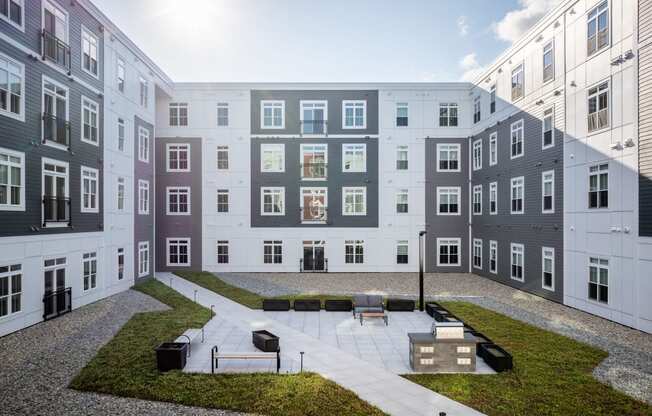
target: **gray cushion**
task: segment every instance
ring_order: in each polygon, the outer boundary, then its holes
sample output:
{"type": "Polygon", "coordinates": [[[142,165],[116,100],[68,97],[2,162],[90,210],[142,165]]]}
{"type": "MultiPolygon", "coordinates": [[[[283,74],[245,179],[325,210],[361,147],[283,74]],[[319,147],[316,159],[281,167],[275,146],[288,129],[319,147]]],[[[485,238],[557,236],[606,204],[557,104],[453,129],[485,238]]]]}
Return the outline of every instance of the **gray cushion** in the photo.
{"type": "Polygon", "coordinates": [[[383,303],[383,299],[381,295],[368,295],[368,304],[369,306],[378,307],[382,307],[383,303]]]}
{"type": "Polygon", "coordinates": [[[368,312],[382,312],[384,311],[382,306],[366,306],[362,307],[355,307],[354,311],[355,311],[356,315],[357,313],[368,312]]]}
{"type": "Polygon", "coordinates": [[[353,301],[354,305],[356,308],[369,306],[368,299],[367,295],[354,295],[353,297],[353,301]]]}

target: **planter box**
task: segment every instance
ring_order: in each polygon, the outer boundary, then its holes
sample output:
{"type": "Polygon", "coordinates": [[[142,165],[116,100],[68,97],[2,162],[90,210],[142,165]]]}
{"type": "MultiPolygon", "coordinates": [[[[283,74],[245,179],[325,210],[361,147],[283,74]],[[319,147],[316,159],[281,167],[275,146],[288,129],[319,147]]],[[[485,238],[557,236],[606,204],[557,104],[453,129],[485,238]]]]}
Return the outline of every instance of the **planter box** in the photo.
{"type": "Polygon", "coordinates": [[[387,299],[387,311],[396,311],[413,312],[415,309],[415,301],[407,299],[387,299]]]}
{"type": "Polygon", "coordinates": [[[260,330],[258,331],[252,331],[252,341],[254,346],[260,350],[264,352],[277,352],[279,349],[279,338],[273,334],[265,330],[260,330]]]}
{"type": "Polygon", "coordinates": [[[325,311],[333,311],[350,312],[353,308],[351,300],[325,300],[325,311]]]}
{"type": "Polygon", "coordinates": [[[476,331],[470,331],[469,333],[475,337],[477,345],[477,355],[483,358],[485,358],[481,355],[483,352],[481,346],[485,344],[493,344],[493,341],[480,332],[476,331]]]}
{"type": "Polygon", "coordinates": [[[268,311],[290,311],[290,301],[285,299],[263,299],[263,310],[268,311]]]}
{"type": "Polygon", "coordinates": [[[452,317],[458,320],[455,316],[446,310],[444,309],[433,309],[433,315],[432,315],[435,320],[441,322],[445,322],[447,318],[452,317]]]}
{"type": "Polygon", "coordinates": [[[301,300],[294,300],[294,310],[297,311],[317,311],[317,312],[321,310],[321,301],[318,299],[305,299],[301,300]]]}
{"type": "Polygon", "coordinates": [[[478,344],[478,355],[483,358],[488,365],[496,372],[501,372],[513,369],[513,360],[511,354],[510,354],[498,345],[491,343],[478,344]]]}
{"type": "Polygon", "coordinates": [[[161,344],[155,348],[156,353],[157,365],[158,370],[162,372],[173,370],[181,370],[185,367],[186,363],[188,344],[186,343],[169,342],[161,344]]]}
{"type": "Polygon", "coordinates": [[[430,303],[426,303],[425,307],[426,313],[432,317],[434,317],[434,311],[437,310],[446,310],[442,306],[435,302],[428,302],[430,303]]]}
{"type": "Polygon", "coordinates": [[[477,332],[474,328],[466,323],[464,323],[464,332],[477,332]]]}

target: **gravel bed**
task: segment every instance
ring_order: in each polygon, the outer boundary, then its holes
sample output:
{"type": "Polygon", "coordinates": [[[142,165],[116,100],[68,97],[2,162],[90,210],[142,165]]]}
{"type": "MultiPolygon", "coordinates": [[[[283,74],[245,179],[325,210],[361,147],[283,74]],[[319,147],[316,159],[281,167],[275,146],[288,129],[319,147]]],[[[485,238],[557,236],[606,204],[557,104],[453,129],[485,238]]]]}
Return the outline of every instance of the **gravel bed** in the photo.
{"type": "Polygon", "coordinates": [[[229,284],[240,287],[265,297],[274,297],[298,294],[302,293],[302,290],[290,288],[280,284],[242,274],[226,273],[220,273],[218,278],[229,284]]]}
{"type": "Polygon", "coordinates": [[[193,415],[234,416],[238,413],[181,406],[172,404],[81,392],[66,388],[73,378],[118,331],[135,313],[142,312],[164,310],[167,306],[140,292],[129,290],[81,308],[59,318],[39,324],[0,338],[0,415],[121,415],[125,416],[136,415],[193,415]]]}

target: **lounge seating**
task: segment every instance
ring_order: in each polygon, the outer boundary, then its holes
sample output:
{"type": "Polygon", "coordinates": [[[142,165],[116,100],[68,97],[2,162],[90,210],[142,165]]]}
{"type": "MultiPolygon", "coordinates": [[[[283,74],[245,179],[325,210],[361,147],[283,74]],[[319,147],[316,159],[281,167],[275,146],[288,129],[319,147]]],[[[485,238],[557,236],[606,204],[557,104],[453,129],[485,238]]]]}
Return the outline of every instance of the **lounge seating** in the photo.
{"type": "Polygon", "coordinates": [[[294,311],[314,311],[319,312],[321,309],[321,301],[318,299],[298,299],[294,301],[294,311]]]}
{"type": "Polygon", "coordinates": [[[236,353],[229,353],[219,352],[218,347],[215,345],[211,351],[212,374],[219,366],[219,360],[229,359],[252,360],[276,360],[276,372],[279,373],[281,364],[280,355],[280,348],[275,352],[264,352],[254,353],[250,352],[236,353]]]}
{"type": "Polygon", "coordinates": [[[350,312],[353,308],[351,300],[325,300],[325,310],[332,312],[350,312]]]}
{"type": "Polygon", "coordinates": [[[353,298],[353,317],[355,318],[357,314],[364,312],[384,313],[384,309],[385,310],[382,296],[378,295],[354,295],[353,298]]]}
{"type": "Polygon", "coordinates": [[[413,312],[415,308],[415,301],[408,299],[387,299],[387,310],[392,311],[413,312]]]}
{"type": "Polygon", "coordinates": [[[263,311],[290,311],[290,301],[286,299],[263,299],[263,311]]]}

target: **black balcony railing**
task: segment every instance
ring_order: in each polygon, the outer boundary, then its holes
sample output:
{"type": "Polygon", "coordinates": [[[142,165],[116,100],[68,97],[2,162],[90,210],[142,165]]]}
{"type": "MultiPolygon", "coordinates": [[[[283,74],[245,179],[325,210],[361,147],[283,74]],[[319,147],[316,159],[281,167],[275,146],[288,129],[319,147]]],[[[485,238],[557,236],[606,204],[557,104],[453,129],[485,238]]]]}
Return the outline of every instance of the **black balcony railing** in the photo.
{"type": "Polygon", "coordinates": [[[71,311],[71,287],[50,292],[45,294],[43,298],[44,307],[43,320],[49,320],[57,317],[71,311]]]}
{"type": "Polygon", "coordinates": [[[53,142],[68,147],[70,146],[70,124],[68,121],[50,114],[43,114],[42,121],[43,119],[43,141],[44,143],[48,141],[53,142]]]}
{"type": "Polygon", "coordinates": [[[301,164],[302,179],[327,179],[327,164],[323,162],[312,162],[310,163],[305,163],[301,164]]]}
{"type": "Polygon", "coordinates": [[[327,134],[327,120],[301,120],[301,134],[312,134],[323,135],[327,134]]]}
{"type": "Polygon", "coordinates": [[[304,265],[304,259],[299,259],[299,264],[300,272],[321,272],[328,273],[328,258],[324,258],[322,264],[316,259],[309,259],[309,262],[313,262],[305,267],[304,265]]]}
{"type": "Polygon", "coordinates": [[[51,196],[43,196],[43,216],[44,214],[43,223],[44,227],[50,224],[63,224],[71,225],[70,216],[70,212],[71,202],[70,198],[51,196]]]}
{"type": "Polygon", "coordinates": [[[328,210],[326,206],[313,205],[311,206],[306,206],[301,208],[301,221],[304,223],[326,223],[327,219],[327,214],[328,210]]]}
{"type": "Polygon", "coordinates": [[[69,73],[71,69],[71,54],[69,45],[64,42],[53,34],[43,29],[42,34],[42,46],[43,60],[48,59],[68,70],[69,73]]]}

